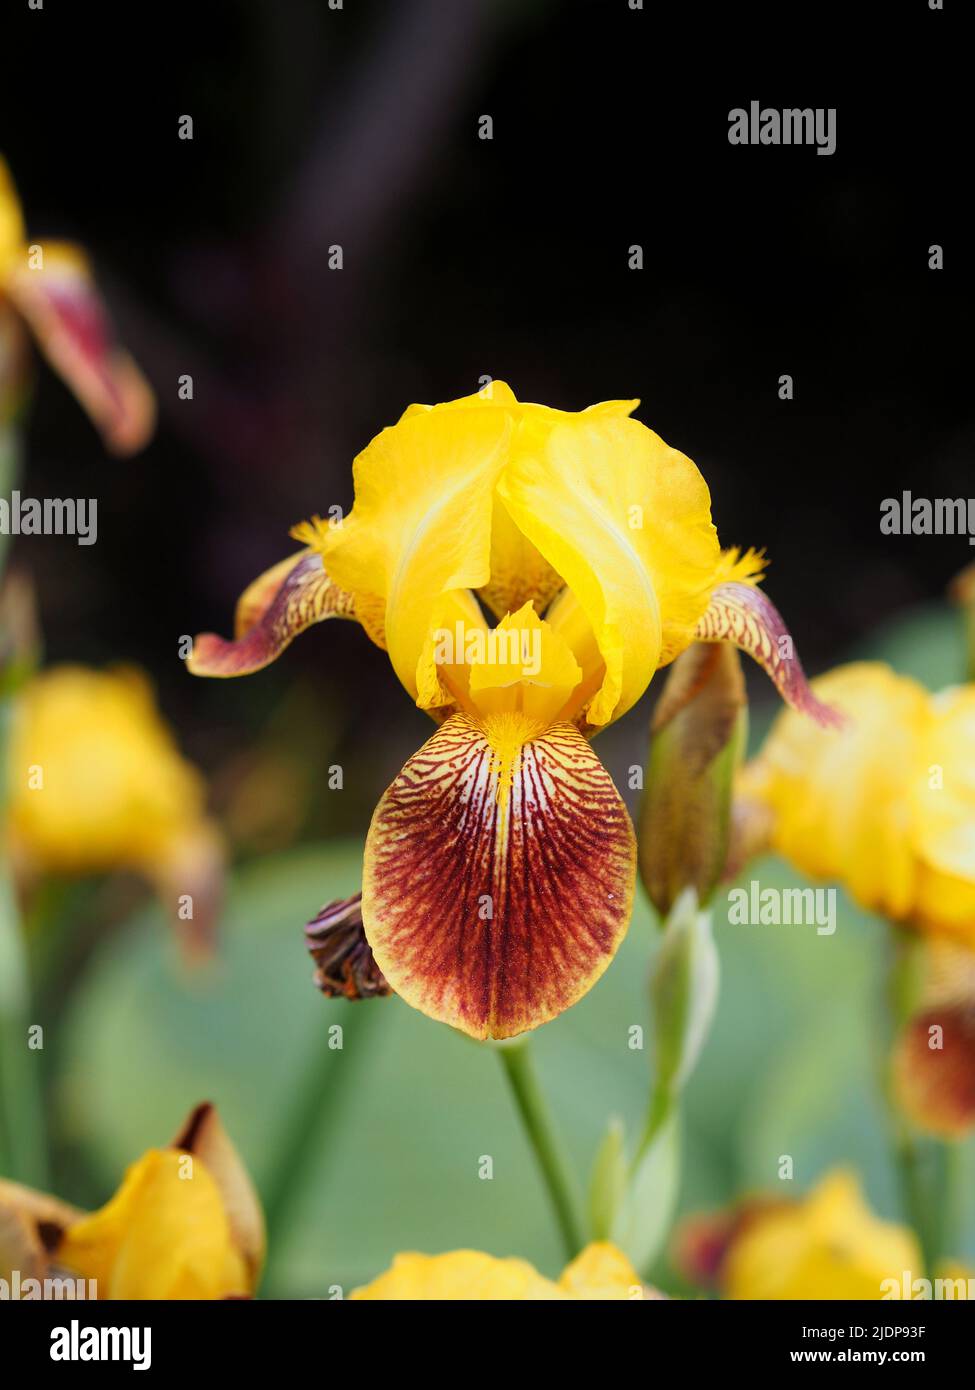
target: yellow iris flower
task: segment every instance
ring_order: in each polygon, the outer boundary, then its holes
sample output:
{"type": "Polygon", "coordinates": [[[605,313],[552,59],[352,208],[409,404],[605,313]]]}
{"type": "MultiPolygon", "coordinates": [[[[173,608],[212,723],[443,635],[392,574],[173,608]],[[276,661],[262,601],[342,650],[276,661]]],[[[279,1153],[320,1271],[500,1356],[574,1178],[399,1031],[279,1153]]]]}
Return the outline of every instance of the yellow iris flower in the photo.
{"type": "Polygon", "coordinates": [[[894,1280],[901,1289],[904,1274],[922,1276],[920,1246],[910,1229],[877,1219],[866,1203],[855,1174],[842,1168],[828,1173],[802,1198],[762,1196],[748,1198],[729,1209],[688,1217],[676,1231],[673,1261],[688,1281],[733,1300],[784,1300],[881,1299],[885,1294],[884,1280],[894,1280]]]}
{"type": "Polygon", "coordinates": [[[129,1168],[117,1192],[102,1209],[86,1215],[55,1199],[0,1180],[0,1274],[9,1279],[14,1269],[33,1278],[69,1276],[95,1282],[99,1299],[216,1299],[253,1294],[260,1274],[265,1244],[263,1216],[252,1183],[212,1106],[203,1104],[194,1110],[171,1147],[149,1150],[129,1168]]]}
{"type": "Polygon", "coordinates": [[[932,695],[918,683],[880,663],[857,663],[837,669],[812,683],[817,693],[849,717],[843,729],[826,734],[787,711],[778,717],[757,759],[744,771],[741,790],[746,809],[749,801],[768,811],[772,846],[805,874],[842,881],[856,901],[892,920],[975,947],[975,684],[932,695]]]}
{"type": "Polygon", "coordinates": [[[397,1255],[391,1268],[367,1285],[354,1291],[351,1297],[358,1300],[439,1301],[531,1301],[636,1300],[660,1296],[645,1287],[625,1256],[611,1244],[601,1242],[590,1244],[568,1265],[556,1283],[539,1274],[529,1262],[515,1258],[500,1259],[478,1251],[460,1250],[436,1256],[408,1253],[397,1255]]]}
{"type": "Polygon", "coordinates": [[[78,876],[128,868],[143,875],[154,885],[176,922],[187,948],[205,947],[216,919],[223,876],[222,836],[205,814],[206,788],[201,774],[182,756],[158,710],[148,681],[134,669],[97,671],[78,666],[51,667],[28,681],[14,697],[6,758],[5,836],[20,880],[26,884],[44,874],[78,876]]]}
{"type": "Polygon", "coordinates": [[[0,424],[16,412],[20,397],[25,326],[31,331],[43,353],[81,403],[113,452],[127,455],[142,448],[153,430],[155,411],[152,393],[132,359],[114,343],[106,312],[93,281],[87,258],[78,247],[58,241],[29,241],[16,191],[6,163],[0,156],[0,424]]]}
{"type": "Polygon", "coordinates": [[[839,1170],[826,1176],[801,1202],[777,1204],[747,1221],[727,1254],[723,1276],[729,1299],[846,1299],[869,1300],[882,1298],[884,1281],[894,1279],[900,1285],[904,1271],[920,1277],[922,1270],[917,1238],[907,1229],[878,1219],[867,1206],[854,1175],[839,1170]]]}
{"type": "Polygon", "coordinates": [[[338,525],[317,518],[294,529],[307,548],[260,577],[239,600],[235,641],[199,636],[188,666],[197,674],[230,677],[259,669],[276,658],[298,632],[327,617],[353,618],[383,647],[409,697],[441,726],[382,796],[366,844],[362,905],[366,936],[385,979],[409,1004],[477,1038],[513,1036],[549,1020],[580,998],[605,971],[628,926],[635,883],[635,843],[627,811],[588,739],[639,701],[654,673],[694,641],[731,641],[758,658],[788,700],[823,719],[829,716],[811,697],[776,610],[754,585],[763,563],[754,553],[722,552],[711,520],[708,488],[694,463],[632,417],[637,401],[609,401],[574,414],[518,401],[508,386],[496,381],[482,393],[433,407],[413,405],[354,461],[355,507],[338,525]]]}

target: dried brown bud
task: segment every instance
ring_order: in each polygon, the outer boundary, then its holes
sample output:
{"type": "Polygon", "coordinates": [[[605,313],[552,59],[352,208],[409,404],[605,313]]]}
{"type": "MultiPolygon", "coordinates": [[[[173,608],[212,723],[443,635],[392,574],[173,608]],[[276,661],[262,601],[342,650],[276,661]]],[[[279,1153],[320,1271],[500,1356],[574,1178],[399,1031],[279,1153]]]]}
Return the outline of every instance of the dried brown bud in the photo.
{"type": "Polygon", "coordinates": [[[316,964],[314,983],[328,997],[340,996],[356,1001],[394,993],[375,961],[372,950],[365,935],[361,911],[361,893],[351,898],[326,904],[305,929],[306,945],[316,964]]]}

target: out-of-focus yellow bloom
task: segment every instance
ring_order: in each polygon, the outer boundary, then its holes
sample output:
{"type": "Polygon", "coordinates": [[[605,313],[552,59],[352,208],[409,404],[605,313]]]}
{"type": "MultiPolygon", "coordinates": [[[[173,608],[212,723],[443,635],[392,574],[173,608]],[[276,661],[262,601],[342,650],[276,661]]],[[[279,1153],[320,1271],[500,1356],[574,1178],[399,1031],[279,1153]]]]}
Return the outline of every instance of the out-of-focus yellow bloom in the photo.
{"type": "Polygon", "coordinates": [[[609,1243],[592,1243],[564,1270],[557,1283],[540,1275],[529,1262],[516,1258],[500,1259],[477,1251],[461,1250],[434,1256],[411,1253],[397,1255],[390,1269],[351,1295],[353,1299],[414,1301],[421,1300],[496,1300],[519,1301],[625,1300],[659,1296],[644,1287],[624,1254],[609,1243]]]}
{"type": "Polygon", "coordinates": [[[771,815],[771,845],[805,874],[840,880],[859,903],[897,922],[952,937],[975,948],[975,685],[960,686],[933,696],[919,684],[879,663],[860,663],[838,668],[813,683],[816,693],[850,717],[841,731],[823,731],[786,711],[776,722],[757,759],[744,772],[741,787],[743,798],[759,802],[771,815]]]}
{"type": "Polygon", "coordinates": [[[753,553],[722,552],[711,520],[709,489],[694,463],[630,415],[637,401],[608,401],[574,414],[520,401],[498,380],[477,395],[431,407],[413,404],[355,459],[355,508],[339,525],[315,519],[292,532],[307,548],[256,580],[238,604],[235,642],[204,634],[196,641],[189,668],[200,675],[231,676],[257,670],[276,658],[299,632],[328,617],[356,618],[382,648],[410,697],[442,726],[402,770],[375,811],[366,846],[362,902],[365,930],[379,967],[394,990],[413,1006],[478,1038],[512,1036],[546,1022],[580,998],[605,971],[628,927],[635,882],[635,837],[621,797],[586,740],[635,705],[655,672],[694,641],[730,641],[757,657],[787,699],[821,718],[777,613],[755,586],[764,562],[753,553]]]}
{"type": "Polygon", "coordinates": [[[171,733],[158,711],[148,681],[132,668],[98,672],[76,665],[50,668],[30,680],[15,697],[7,755],[7,836],[18,871],[28,880],[42,874],[85,875],[119,869],[137,870],[151,881],[178,922],[186,945],[204,945],[215,921],[222,879],[222,844],[218,830],[205,814],[206,787],[200,773],[181,756],[171,733]]]}
{"type": "Polygon", "coordinates": [[[118,1191],[103,1208],[87,1216],[14,1184],[0,1182],[0,1231],[9,1234],[0,1256],[5,1272],[22,1267],[21,1252],[33,1250],[32,1228],[43,1221],[45,1244],[52,1267],[74,1277],[96,1281],[99,1299],[217,1299],[254,1293],[265,1253],[263,1217],[250,1179],[211,1105],[197,1107],[171,1148],[149,1150],[129,1168],[118,1191]]]}
{"type": "Polygon", "coordinates": [[[880,1299],[885,1279],[901,1279],[904,1271],[921,1272],[921,1259],[917,1240],[908,1229],[877,1219],[865,1203],[855,1176],[842,1170],[826,1176],[804,1200],[759,1211],[732,1243],[724,1266],[724,1282],[729,1299],[880,1299]]]}
{"type": "Polygon", "coordinates": [[[0,156],[0,358],[0,424],[17,410],[23,351],[23,325],[30,329],[43,353],[78,398],[112,451],[126,455],[142,448],[153,430],[155,411],[152,393],[132,359],[113,343],[110,325],[84,253],[76,246],[56,241],[30,242],[7,163],[0,156]],[[6,359],[16,360],[13,369],[6,359]]]}
{"type": "Polygon", "coordinates": [[[687,1281],[732,1300],[865,1300],[927,1298],[968,1298],[975,1285],[971,1272],[956,1262],[943,1261],[936,1267],[934,1284],[925,1279],[919,1242],[908,1228],[878,1219],[866,1204],[856,1177],[842,1168],[825,1175],[805,1198],[795,1199],[761,1195],[748,1198],[725,1210],[691,1216],[679,1224],[673,1245],[673,1261],[687,1281]]]}

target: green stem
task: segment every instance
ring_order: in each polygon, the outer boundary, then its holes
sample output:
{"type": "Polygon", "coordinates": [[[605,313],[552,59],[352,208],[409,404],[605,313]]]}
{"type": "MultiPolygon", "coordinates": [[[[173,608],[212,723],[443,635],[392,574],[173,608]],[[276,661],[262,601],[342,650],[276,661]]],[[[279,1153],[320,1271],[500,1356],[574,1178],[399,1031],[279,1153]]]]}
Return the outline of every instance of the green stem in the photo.
{"type": "Polygon", "coordinates": [[[960,1177],[958,1145],[920,1136],[898,1106],[889,1070],[889,1055],[901,1030],[908,1026],[919,1005],[924,966],[922,944],[908,931],[893,929],[894,948],[887,993],[887,1019],[880,1053],[881,1083],[887,1102],[890,1129],[904,1217],[917,1235],[923,1265],[922,1276],[933,1279],[941,1262],[950,1249],[960,1177]]]}
{"type": "MultiPolygon", "coordinates": [[[[22,470],[22,438],[20,430],[11,421],[2,419],[3,401],[0,399],[0,495],[7,496],[18,486],[22,470]]],[[[0,573],[2,573],[10,543],[10,537],[0,532],[0,573]]],[[[0,361],[0,379],[4,372],[4,364],[0,361]]]]}
{"type": "Polygon", "coordinates": [[[922,1266],[921,1277],[931,1277],[934,1258],[926,1190],[917,1143],[902,1124],[895,1139],[895,1165],[897,1170],[903,1211],[908,1223],[917,1236],[921,1251],[922,1266]]]}
{"type": "MultiPolygon", "coordinates": [[[[319,1172],[325,1147],[322,1135],[336,1130],[336,1118],[341,1112],[360,1067],[369,1026],[367,1014],[357,1016],[353,1025],[344,1025],[341,1050],[333,1048],[331,1031],[323,1018],[320,1037],[298,1082],[297,1093],[281,1130],[270,1178],[261,1188],[268,1234],[268,1249],[273,1253],[283,1249],[283,1238],[294,1213],[296,1201],[307,1192],[307,1173],[312,1164],[319,1172]]],[[[362,1002],[351,1007],[367,1011],[377,1006],[362,1002]]]]}
{"type": "Polygon", "coordinates": [[[502,1044],[496,1049],[512,1092],[513,1097],[547,1189],[569,1260],[574,1258],[584,1244],[578,1201],[573,1174],[556,1133],[552,1117],[540,1087],[528,1041],[502,1044]]]}
{"type": "Polygon", "coordinates": [[[47,1154],[42,1094],[41,1051],[29,1048],[30,1006],[29,981],[23,929],[15,906],[12,886],[4,873],[0,878],[0,1169],[4,1175],[42,1188],[47,1182],[47,1154]]]}
{"type": "Polygon", "coordinates": [[[959,1218],[960,1193],[963,1176],[963,1156],[958,1141],[940,1141],[936,1147],[936,1159],[933,1183],[936,1189],[931,1201],[930,1244],[930,1263],[935,1274],[939,1265],[946,1257],[957,1252],[952,1247],[954,1234],[959,1218]]]}
{"type": "Polygon", "coordinates": [[[670,1087],[658,1079],[652,1089],[643,1134],[632,1164],[634,1170],[668,1119],[674,1112],[676,1105],[676,1099],[670,1087]]]}

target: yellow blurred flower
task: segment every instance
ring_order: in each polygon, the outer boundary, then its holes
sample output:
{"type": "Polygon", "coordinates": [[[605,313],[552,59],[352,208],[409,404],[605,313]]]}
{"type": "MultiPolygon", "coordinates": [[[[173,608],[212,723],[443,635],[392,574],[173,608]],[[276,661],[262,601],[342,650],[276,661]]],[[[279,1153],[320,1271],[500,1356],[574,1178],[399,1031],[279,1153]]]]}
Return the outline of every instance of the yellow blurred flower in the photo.
{"type": "Polygon", "coordinates": [[[155,409],[152,393],[132,359],[114,343],[109,322],[84,253],[75,245],[51,240],[32,242],[28,237],[14,184],[5,161],[0,156],[0,424],[17,411],[22,386],[25,328],[30,329],[39,347],[81,403],[113,452],[128,454],[143,448],[154,427],[155,409]]]}
{"type": "Polygon", "coordinates": [[[565,1268],[557,1283],[544,1278],[528,1262],[515,1258],[501,1259],[473,1250],[460,1250],[435,1256],[412,1253],[397,1254],[390,1269],[351,1295],[352,1299],[379,1300],[529,1301],[618,1300],[651,1298],[660,1296],[645,1287],[625,1256],[610,1243],[592,1243],[565,1268]]]}
{"type": "Polygon", "coordinates": [[[53,1273],[95,1282],[98,1299],[216,1299],[254,1294],[264,1256],[264,1219],[250,1179],[211,1105],[200,1105],[193,1113],[170,1148],[149,1150],[128,1169],[119,1189],[104,1207],[88,1216],[15,1184],[0,1181],[0,1274],[9,1280],[15,1269],[38,1279],[53,1273]]]}
{"type": "Polygon", "coordinates": [[[904,1271],[921,1272],[921,1256],[916,1238],[908,1229],[876,1218],[864,1201],[857,1179],[850,1172],[838,1171],[825,1176],[803,1200],[758,1210],[743,1226],[727,1253],[722,1276],[727,1297],[732,1299],[819,1300],[844,1299],[881,1299],[885,1279],[901,1281],[904,1271]]]}
{"type": "Polygon", "coordinates": [[[709,490],[696,465],[631,416],[637,401],[608,401],[574,414],[520,401],[498,380],[479,394],[436,406],[412,405],[354,461],[355,505],[349,517],[305,522],[292,532],[307,548],[257,579],[239,601],[234,642],[206,634],[197,638],[188,666],[197,674],[226,677],[256,671],[276,658],[297,634],[328,617],[354,618],[384,650],[409,697],[441,726],[397,776],[375,811],[366,846],[362,902],[366,936],[385,979],[409,1004],[477,1038],[514,1036],[554,1017],[584,995],[607,968],[628,926],[635,884],[635,836],[623,802],[587,739],[635,705],[656,671],[695,641],[730,641],[758,658],[786,699],[821,718],[829,717],[810,695],[778,612],[755,586],[765,563],[753,553],[722,552],[711,520],[709,490]]]}
{"type": "Polygon", "coordinates": [[[97,671],[78,666],[62,666],[43,671],[21,688],[14,701],[7,754],[7,839],[20,877],[27,882],[43,874],[84,875],[123,869],[134,870],[150,880],[175,918],[187,946],[204,945],[215,921],[222,879],[222,842],[217,828],[205,815],[206,788],[201,774],[183,758],[157,708],[148,681],[134,669],[97,671]]]}
{"type": "Polygon", "coordinates": [[[960,686],[932,696],[920,684],[880,663],[859,663],[839,668],[812,683],[818,695],[850,717],[840,731],[824,731],[786,711],[778,717],[759,755],[742,775],[741,796],[770,813],[771,845],[805,874],[842,881],[856,901],[894,921],[954,938],[975,948],[975,685],[960,686]]]}

